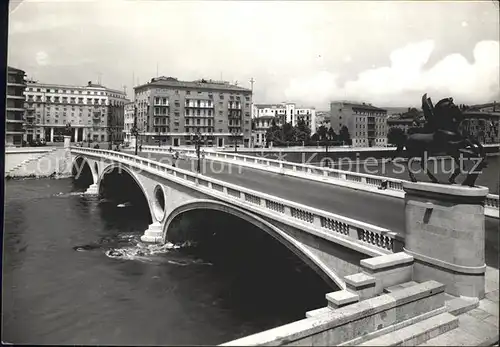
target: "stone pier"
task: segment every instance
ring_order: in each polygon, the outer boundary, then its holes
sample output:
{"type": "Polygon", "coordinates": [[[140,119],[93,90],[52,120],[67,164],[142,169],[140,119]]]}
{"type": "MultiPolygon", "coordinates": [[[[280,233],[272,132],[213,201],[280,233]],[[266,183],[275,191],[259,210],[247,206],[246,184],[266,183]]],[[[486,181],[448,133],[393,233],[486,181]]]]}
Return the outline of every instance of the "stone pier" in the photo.
{"type": "Polygon", "coordinates": [[[447,293],[456,296],[475,297],[481,299],[485,296],[485,253],[484,249],[485,231],[484,202],[489,188],[439,184],[406,182],[402,184],[406,193],[405,198],[406,229],[405,242],[405,251],[414,257],[413,279],[418,282],[430,280],[435,280],[445,284],[447,293]]]}

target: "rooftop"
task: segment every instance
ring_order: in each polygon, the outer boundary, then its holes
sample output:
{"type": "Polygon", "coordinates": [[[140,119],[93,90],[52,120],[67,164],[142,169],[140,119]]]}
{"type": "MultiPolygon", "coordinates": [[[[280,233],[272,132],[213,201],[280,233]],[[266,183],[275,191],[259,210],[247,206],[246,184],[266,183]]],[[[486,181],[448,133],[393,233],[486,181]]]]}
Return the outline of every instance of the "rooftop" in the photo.
{"type": "Polygon", "coordinates": [[[93,83],[90,81],[85,85],[75,85],[57,84],[41,83],[37,81],[29,80],[28,79],[27,83],[29,87],[33,87],[33,86],[45,88],[58,88],[77,89],[81,89],[96,88],[94,89],[104,90],[123,95],[125,95],[124,91],[108,88],[102,85],[93,83]]]}
{"type": "Polygon", "coordinates": [[[9,66],[8,67],[8,73],[20,73],[24,74],[25,72],[25,71],[20,69],[9,66]]]}
{"type": "Polygon", "coordinates": [[[225,81],[207,80],[203,79],[195,81],[180,81],[176,78],[162,76],[157,78],[152,78],[151,81],[146,84],[141,85],[134,87],[134,90],[156,86],[160,86],[180,88],[205,89],[210,89],[223,90],[242,92],[251,92],[250,89],[237,86],[225,81]]]}
{"type": "Polygon", "coordinates": [[[387,110],[382,108],[375,107],[368,103],[363,103],[348,101],[332,101],[331,104],[339,104],[348,105],[354,108],[366,110],[377,111],[387,112],[387,110]]]}

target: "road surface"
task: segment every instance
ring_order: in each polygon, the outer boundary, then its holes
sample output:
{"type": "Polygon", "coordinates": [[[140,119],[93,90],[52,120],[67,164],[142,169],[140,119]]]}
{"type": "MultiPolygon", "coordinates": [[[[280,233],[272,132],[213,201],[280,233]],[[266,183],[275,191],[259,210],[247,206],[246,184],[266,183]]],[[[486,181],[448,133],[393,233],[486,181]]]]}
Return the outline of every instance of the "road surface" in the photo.
{"type": "MultiPolygon", "coordinates": [[[[202,173],[206,176],[285,199],[347,217],[389,229],[404,235],[405,231],[405,215],[404,200],[387,196],[352,189],[334,185],[271,173],[260,170],[239,166],[235,164],[230,165],[226,163],[215,162],[208,159],[202,159],[202,173]]],[[[486,217],[486,262],[488,266],[498,267],[499,220],[494,218],[486,217]]],[[[168,164],[172,162],[170,156],[164,153],[143,153],[138,155],[168,164]]],[[[196,160],[188,158],[177,160],[177,167],[192,171],[196,171],[196,160]]]]}

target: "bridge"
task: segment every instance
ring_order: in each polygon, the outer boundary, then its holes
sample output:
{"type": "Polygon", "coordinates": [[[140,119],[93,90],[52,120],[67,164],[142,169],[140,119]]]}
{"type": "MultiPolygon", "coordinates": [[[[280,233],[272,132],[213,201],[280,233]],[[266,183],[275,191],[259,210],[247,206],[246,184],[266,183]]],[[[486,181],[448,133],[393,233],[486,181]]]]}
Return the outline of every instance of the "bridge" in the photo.
{"type": "MultiPolygon", "coordinates": [[[[360,220],[392,231],[404,238],[405,231],[405,208],[403,184],[404,180],[378,176],[310,165],[287,162],[259,157],[213,151],[205,151],[201,166],[201,170],[204,175],[253,190],[264,191],[271,195],[353,219],[360,220]],[[386,189],[379,189],[384,181],[388,183],[386,189]]],[[[488,194],[485,200],[486,264],[498,268],[498,239],[499,195],[488,194]]],[[[173,163],[172,156],[168,149],[152,146],[143,146],[143,151],[140,156],[166,163],[173,163]]],[[[187,159],[176,161],[177,167],[196,172],[195,149],[186,148],[181,151],[187,154],[187,159]]]]}
{"type": "Polygon", "coordinates": [[[498,324],[493,332],[484,330],[487,325],[482,321],[472,322],[482,328],[472,332],[467,329],[472,318],[466,312],[477,310],[498,319],[498,308],[492,308],[492,303],[498,307],[498,273],[485,265],[485,247],[496,267],[498,256],[497,242],[488,248],[488,238],[498,239],[498,196],[488,194],[486,189],[459,187],[436,187],[367,175],[313,167],[227,153],[205,152],[204,164],[211,164],[200,173],[196,172],[192,152],[187,150],[188,158],[172,165],[171,153],[164,149],[146,148],[149,152],[136,156],[127,153],[71,146],[71,158],[75,171],[88,166],[93,182],[86,191],[91,195],[104,191],[108,175],[120,173],[134,180],[147,201],[152,222],[141,238],[146,242],[166,242],[178,217],[192,210],[215,210],[235,216],[259,228],[279,241],[298,256],[328,282],[341,290],[326,295],[328,306],[307,313],[306,319],[231,342],[226,345],[262,345],[367,344],[388,345],[404,343],[418,345],[428,341],[430,346],[449,343],[449,332],[454,334],[453,343],[480,345],[496,343],[498,339],[498,324]],[[384,181],[388,189],[378,189],[384,181]],[[450,199],[456,201],[450,209],[450,199]],[[389,334],[397,329],[400,334],[389,334]],[[471,334],[477,334],[472,343],[471,334]]]}
{"type": "Polygon", "coordinates": [[[148,203],[153,222],[145,232],[141,240],[147,242],[165,242],[168,238],[169,229],[174,219],[185,212],[198,209],[223,211],[238,217],[258,227],[277,239],[299,256],[322,276],[330,282],[341,288],[345,288],[344,276],[358,272],[360,259],[397,252],[402,249],[402,237],[390,230],[299,203],[240,186],[156,161],[134,156],[130,154],[89,148],[71,147],[72,163],[77,169],[87,164],[93,176],[93,183],[86,192],[96,194],[102,190],[101,185],[106,175],[119,171],[132,177],[142,191],[148,203]]]}

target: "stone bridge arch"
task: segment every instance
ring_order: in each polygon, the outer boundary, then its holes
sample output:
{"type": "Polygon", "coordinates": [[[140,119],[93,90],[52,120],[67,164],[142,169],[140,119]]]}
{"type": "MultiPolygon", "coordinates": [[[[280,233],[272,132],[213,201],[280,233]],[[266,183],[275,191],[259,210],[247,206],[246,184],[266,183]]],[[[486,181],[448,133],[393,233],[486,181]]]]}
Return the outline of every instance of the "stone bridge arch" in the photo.
{"type": "Polygon", "coordinates": [[[334,284],[341,289],[345,289],[345,283],[342,277],[333,270],[329,264],[325,262],[319,257],[308,247],[298,240],[292,237],[286,232],[282,230],[268,221],[246,210],[228,204],[220,201],[203,199],[201,200],[191,201],[177,207],[169,214],[164,223],[162,238],[164,244],[167,240],[168,232],[171,225],[175,218],[189,211],[198,210],[214,210],[230,214],[243,220],[257,227],[277,240],[286,247],[318,273],[327,283],[334,284]]]}
{"type": "Polygon", "coordinates": [[[94,163],[95,161],[92,159],[82,155],[75,155],[77,156],[72,156],[71,165],[71,171],[73,176],[75,169],[78,173],[82,170],[84,165],[87,164],[91,172],[93,181],[92,185],[96,184],[98,180],[99,176],[98,172],[94,163]]]}
{"type": "Polygon", "coordinates": [[[133,170],[125,166],[118,163],[110,163],[94,162],[96,167],[99,173],[97,180],[95,184],[97,193],[100,193],[101,191],[103,180],[105,176],[111,173],[115,170],[117,170],[121,173],[125,172],[124,173],[130,176],[142,192],[148,205],[148,209],[153,222],[156,220],[153,207],[153,202],[151,190],[141,177],[133,170]]]}

